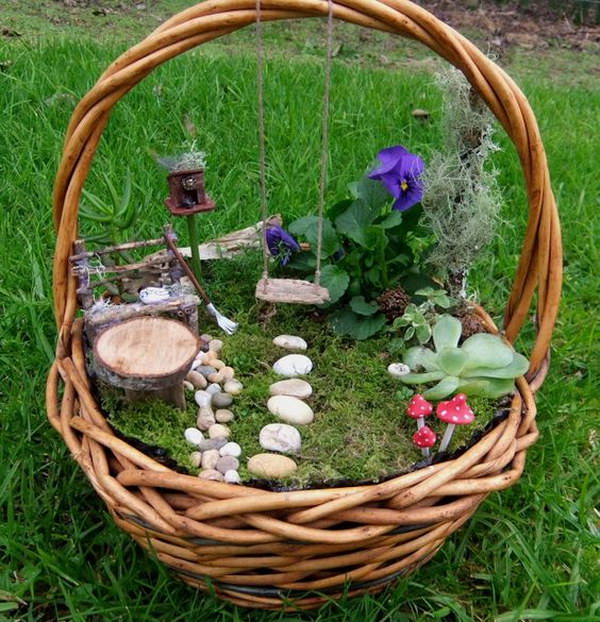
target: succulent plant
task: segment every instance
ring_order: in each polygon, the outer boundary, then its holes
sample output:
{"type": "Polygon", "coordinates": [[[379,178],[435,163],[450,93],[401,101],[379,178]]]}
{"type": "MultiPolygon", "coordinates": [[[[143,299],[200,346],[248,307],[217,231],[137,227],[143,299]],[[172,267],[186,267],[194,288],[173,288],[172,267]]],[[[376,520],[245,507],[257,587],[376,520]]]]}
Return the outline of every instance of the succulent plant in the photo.
{"type": "Polygon", "coordinates": [[[525,357],[515,351],[499,337],[485,333],[478,333],[466,339],[460,348],[458,345],[462,330],[461,321],[449,315],[441,315],[433,329],[433,340],[435,351],[422,346],[414,347],[407,351],[403,359],[413,372],[399,377],[402,382],[408,384],[424,384],[437,381],[436,385],[422,392],[424,398],[430,400],[440,400],[458,391],[471,396],[481,396],[495,398],[511,393],[514,388],[514,379],[527,372],[529,364],[525,357]]]}

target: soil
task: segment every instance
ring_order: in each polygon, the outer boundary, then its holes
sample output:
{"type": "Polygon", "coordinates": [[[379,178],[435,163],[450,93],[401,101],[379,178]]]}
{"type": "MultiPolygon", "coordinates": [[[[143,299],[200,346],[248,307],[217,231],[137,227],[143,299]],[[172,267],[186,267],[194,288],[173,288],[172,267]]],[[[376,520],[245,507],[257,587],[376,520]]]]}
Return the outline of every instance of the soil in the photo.
{"type": "MultiPolygon", "coordinates": [[[[521,0],[510,0],[500,4],[495,0],[417,0],[415,1],[461,32],[469,32],[477,42],[502,57],[507,49],[514,47],[525,49],[536,49],[553,46],[572,49],[584,49],[590,47],[600,47],[600,6],[592,5],[586,14],[577,13],[571,2],[563,2],[560,9],[552,8],[554,3],[544,0],[531,2],[524,6],[521,0]]],[[[54,0],[55,4],[68,10],[91,9],[95,15],[126,14],[130,15],[148,12],[162,12],[160,0],[141,0],[134,2],[121,2],[113,0],[54,0]]],[[[16,36],[8,33],[1,32],[5,36],[16,36]]]]}
{"type": "MultiPolygon", "coordinates": [[[[589,11],[582,24],[577,24],[573,18],[577,16],[566,8],[559,10],[551,8],[549,2],[533,2],[528,6],[524,6],[519,2],[514,0],[500,5],[492,0],[421,0],[419,3],[447,23],[461,32],[470,31],[478,31],[480,41],[483,37],[492,52],[502,53],[507,47],[515,46],[526,49],[555,46],[577,49],[600,46],[600,27],[597,10],[589,11]]],[[[572,3],[563,2],[564,7],[572,3]]]]}

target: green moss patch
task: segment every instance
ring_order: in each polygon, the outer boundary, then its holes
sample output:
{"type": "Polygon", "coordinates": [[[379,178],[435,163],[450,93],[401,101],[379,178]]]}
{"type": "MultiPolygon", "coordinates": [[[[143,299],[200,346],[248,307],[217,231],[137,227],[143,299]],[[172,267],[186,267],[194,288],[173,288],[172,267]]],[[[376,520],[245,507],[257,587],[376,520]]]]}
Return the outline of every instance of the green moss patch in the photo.
{"type": "MultiPolygon", "coordinates": [[[[244,448],[239,472],[244,481],[253,480],[245,465],[249,457],[262,451],[257,438],[262,427],[278,420],[266,410],[270,384],[282,378],[272,371],[272,363],[289,352],[273,345],[271,339],[280,334],[298,334],[310,344],[307,354],[313,361],[315,369],[305,378],[313,386],[313,395],[307,401],[315,412],[315,421],[307,426],[299,426],[302,438],[302,452],[295,458],[299,467],[295,475],[280,483],[291,486],[306,486],[330,483],[335,480],[375,480],[410,468],[422,459],[421,452],[411,444],[417,423],[405,415],[408,401],[414,392],[389,375],[386,368],[394,359],[387,351],[388,337],[382,337],[365,341],[347,341],[333,335],[324,317],[310,308],[293,305],[280,305],[271,318],[272,310],[256,302],[253,297],[258,262],[247,256],[234,261],[215,263],[207,273],[213,279],[211,288],[223,311],[240,322],[240,331],[231,337],[219,336],[218,329],[207,322],[200,328],[224,340],[221,358],[235,369],[236,376],[246,387],[231,407],[236,418],[231,424],[232,438],[244,448]]],[[[187,410],[183,412],[159,402],[127,405],[113,398],[104,402],[112,424],[119,432],[149,445],[163,447],[171,458],[191,472],[198,472],[189,463],[190,448],[183,439],[184,428],[195,425],[197,406],[189,392],[187,410]]],[[[458,448],[486,426],[497,411],[497,400],[471,399],[470,403],[476,415],[475,425],[456,428],[450,449],[458,448]]],[[[431,416],[427,422],[441,437],[446,425],[431,416]]]]}

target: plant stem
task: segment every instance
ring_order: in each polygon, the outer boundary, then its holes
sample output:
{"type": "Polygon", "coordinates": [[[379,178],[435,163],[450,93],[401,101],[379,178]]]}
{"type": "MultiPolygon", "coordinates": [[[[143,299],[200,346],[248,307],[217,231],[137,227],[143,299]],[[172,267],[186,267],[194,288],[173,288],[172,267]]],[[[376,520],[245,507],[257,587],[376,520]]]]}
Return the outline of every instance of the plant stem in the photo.
{"type": "Polygon", "coordinates": [[[191,250],[191,261],[192,269],[198,281],[201,281],[202,273],[199,250],[199,243],[196,226],[195,218],[195,214],[187,216],[187,222],[189,238],[191,250]]]}
{"type": "Polygon", "coordinates": [[[445,451],[449,444],[451,438],[453,434],[455,428],[455,424],[448,424],[439,448],[439,452],[445,451]]]}

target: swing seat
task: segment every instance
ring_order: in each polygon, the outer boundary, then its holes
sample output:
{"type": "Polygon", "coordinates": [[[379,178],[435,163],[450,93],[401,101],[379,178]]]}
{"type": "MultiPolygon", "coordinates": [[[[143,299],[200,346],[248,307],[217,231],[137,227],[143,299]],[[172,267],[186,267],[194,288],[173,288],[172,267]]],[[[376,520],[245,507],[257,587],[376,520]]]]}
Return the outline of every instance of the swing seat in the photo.
{"type": "Polygon", "coordinates": [[[308,281],[296,279],[277,279],[263,278],[257,283],[255,295],[257,299],[275,303],[312,304],[322,304],[328,301],[330,297],[328,289],[308,281]]]}

